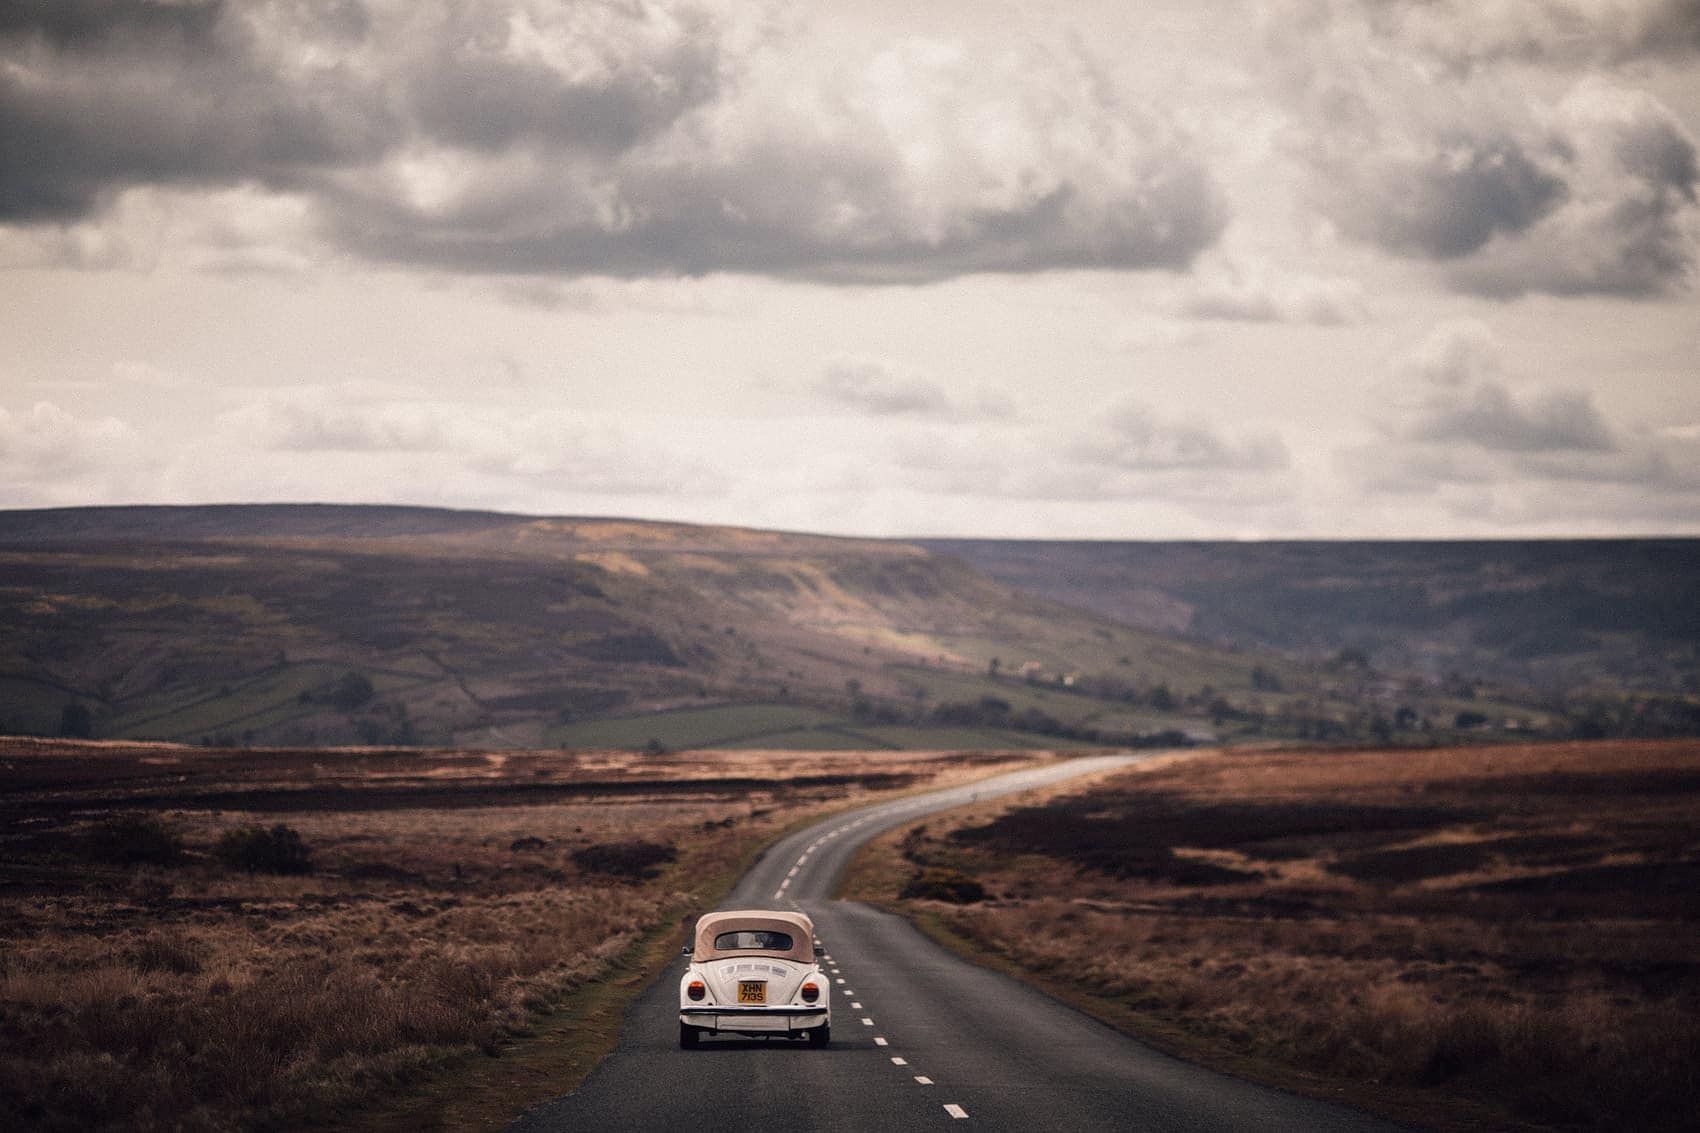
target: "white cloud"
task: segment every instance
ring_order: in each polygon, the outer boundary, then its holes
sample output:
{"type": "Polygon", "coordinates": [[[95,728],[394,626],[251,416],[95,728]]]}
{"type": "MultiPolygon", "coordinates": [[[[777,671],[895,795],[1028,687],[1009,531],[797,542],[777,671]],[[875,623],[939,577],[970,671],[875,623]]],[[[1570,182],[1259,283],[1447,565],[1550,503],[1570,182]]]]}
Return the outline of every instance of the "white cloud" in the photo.
{"type": "Polygon", "coordinates": [[[1360,287],[1351,280],[1319,277],[1278,270],[1241,259],[1210,263],[1195,271],[1178,304],[1176,313],[1193,319],[1300,324],[1331,326],[1362,322],[1367,316],[1360,287]]]}
{"type": "Polygon", "coordinates": [[[1141,404],[1127,402],[1107,411],[1090,429],[1066,432],[1011,427],[996,431],[934,428],[898,434],[893,441],[894,461],[908,487],[940,496],[1070,502],[1160,501],[1179,508],[1270,507],[1289,502],[1295,489],[1287,449],[1274,435],[1233,436],[1199,423],[1166,421],[1141,404]]]}
{"type": "Polygon", "coordinates": [[[1135,402],[1125,402],[1108,411],[1100,428],[1073,443],[1070,453],[1084,464],[1134,472],[1158,472],[1180,470],[1223,472],[1267,472],[1287,468],[1290,458],[1284,443],[1273,434],[1233,438],[1202,422],[1171,422],[1158,417],[1149,407],[1135,402]]]}
{"type": "Polygon", "coordinates": [[[1204,341],[1205,331],[1196,323],[1148,315],[1144,315],[1118,323],[1107,336],[1107,344],[1110,349],[1120,352],[1133,352],[1194,346],[1204,341]]]}
{"type": "Polygon", "coordinates": [[[333,456],[354,464],[366,458],[376,477],[395,477],[407,482],[464,475],[480,482],[475,490],[487,494],[506,483],[510,493],[545,498],[573,498],[586,495],[712,495],[724,490],[727,478],[709,461],[680,451],[678,421],[625,422],[555,409],[540,409],[517,417],[493,406],[401,399],[350,388],[316,387],[284,395],[271,395],[223,414],[217,426],[225,444],[279,454],[293,464],[303,458],[333,456]]]}
{"type": "Polygon", "coordinates": [[[1455,519],[1512,526],[1572,525],[1574,531],[1612,530],[1611,525],[1700,513],[1700,442],[1682,430],[1629,428],[1609,420],[1590,394],[1507,378],[1502,345],[1483,324],[1467,321],[1443,325],[1393,367],[1383,412],[1373,423],[1377,436],[1372,442],[1344,447],[1335,454],[1335,467],[1367,496],[1431,500],[1455,519]]]}
{"type": "Polygon", "coordinates": [[[52,402],[36,402],[27,410],[10,410],[0,405],[0,483],[4,483],[6,501],[13,505],[64,505],[112,499],[155,459],[129,424],[112,416],[82,417],[67,411],[52,402]]]}
{"type": "Polygon", "coordinates": [[[400,402],[364,403],[346,401],[327,390],[316,396],[305,394],[289,398],[268,398],[227,414],[224,422],[263,448],[304,453],[335,451],[362,452],[389,451],[436,452],[450,447],[452,433],[464,418],[448,407],[400,402]]]}
{"type": "Polygon", "coordinates": [[[1502,379],[1502,348],[1486,325],[1469,319],[1442,324],[1394,367],[1402,389],[1392,404],[1403,410],[1401,419],[1383,426],[1395,436],[1418,443],[1462,443],[1489,451],[1513,453],[1575,452],[1610,452],[1619,448],[1613,432],[1589,396],[1578,391],[1535,388],[1522,393],[1512,391],[1502,379]]]}
{"type": "Polygon", "coordinates": [[[816,395],[837,406],[876,417],[903,417],[973,419],[1003,419],[1013,415],[1013,404],[993,392],[983,391],[970,401],[955,400],[938,381],[918,371],[889,360],[867,356],[841,355],[829,359],[810,388],[816,395]]]}

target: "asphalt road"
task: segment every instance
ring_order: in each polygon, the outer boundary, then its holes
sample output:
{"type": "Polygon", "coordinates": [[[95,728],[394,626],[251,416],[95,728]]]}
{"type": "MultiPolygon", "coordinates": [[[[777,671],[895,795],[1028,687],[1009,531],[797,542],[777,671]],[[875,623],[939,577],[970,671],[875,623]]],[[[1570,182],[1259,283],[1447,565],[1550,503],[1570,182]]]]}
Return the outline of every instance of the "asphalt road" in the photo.
{"type": "Polygon", "coordinates": [[[849,812],[792,835],[773,846],[740,881],[723,907],[801,908],[813,918],[833,984],[833,1042],[822,1050],[800,1042],[706,1038],[695,1052],[677,1047],[677,983],[685,962],[682,957],[632,1005],[617,1047],[576,1092],[535,1107],[510,1127],[510,1133],[602,1131],[899,1131],[951,1128],[1013,1131],[1078,1130],[1209,1133],[1389,1133],[1402,1128],[1355,1111],[1253,1085],[1164,1056],[1009,978],[957,959],[900,919],[860,903],[828,900],[837,878],[857,848],[874,835],[928,813],[1141,759],[1125,755],[1090,758],[849,812]]]}

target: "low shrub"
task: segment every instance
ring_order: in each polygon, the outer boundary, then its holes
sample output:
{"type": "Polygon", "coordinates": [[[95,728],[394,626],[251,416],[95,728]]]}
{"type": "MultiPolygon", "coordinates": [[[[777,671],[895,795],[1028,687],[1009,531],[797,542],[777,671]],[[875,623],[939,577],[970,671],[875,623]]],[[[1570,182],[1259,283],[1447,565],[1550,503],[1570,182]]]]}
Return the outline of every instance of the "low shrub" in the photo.
{"type": "Polygon", "coordinates": [[[306,874],[314,871],[310,852],[296,830],[284,824],[278,824],[268,829],[255,825],[245,826],[226,831],[218,840],[213,849],[214,856],[228,868],[244,870],[251,873],[306,874]]]}
{"type": "Polygon", "coordinates": [[[174,863],[182,857],[184,843],[165,821],[157,815],[138,813],[124,813],[110,816],[94,824],[84,835],[83,850],[88,857],[99,861],[123,865],[145,864],[166,865],[174,863]]]}
{"type": "Polygon", "coordinates": [[[635,881],[651,879],[659,875],[659,866],[676,860],[677,854],[673,845],[639,840],[593,844],[574,851],[571,856],[578,868],[586,873],[604,875],[627,881],[635,881]]]}
{"type": "Polygon", "coordinates": [[[205,949],[181,933],[156,932],[137,939],[128,951],[128,957],[133,967],[140,972],[168,972],[180,975],[196,974],[203,969],[205,949]]]}
{"type": "Polygon", "coordinates": [[[979,882],[958,870],[943,868],[926,868],[915,873],[900,895],[904,899],[938,900],[958,904],[969,904],[985,900],[987,894],[979,882]]]}

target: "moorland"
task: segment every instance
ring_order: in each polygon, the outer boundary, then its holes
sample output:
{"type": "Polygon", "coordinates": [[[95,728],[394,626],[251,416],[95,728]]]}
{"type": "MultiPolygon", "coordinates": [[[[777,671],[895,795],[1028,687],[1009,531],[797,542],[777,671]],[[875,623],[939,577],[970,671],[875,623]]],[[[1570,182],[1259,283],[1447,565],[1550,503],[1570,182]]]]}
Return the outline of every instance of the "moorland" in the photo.
{"type": "Polygon", "coordinates": [[[1043,754],[759,753],[665,754],[336,749],[237,751],[159,744],[0,739],[0,1129],[222,1131],[300,1127],[387,1130],[498,1128],[531,1103],[572,1089],[611,1043],[624,1004],[676,950],[686,922],[715,903],[758,848],[797,820],[904,790],[952,784],[1048,759],[1043,754]]]}
{"type": "Polygon", "coordinates": [[[411,508],[270,505],[68,509],[0,513],[0,732],[260,747],[353,744],[843,750],[1157,745],[1265,738],[1434,744],[1463,739],[1700,733],[1700,600],[1695,541],[1445,545],[989,544],[927,544],[617,520],[559,519],[411,508]]]}
{"type": "Polygon", "coordinates": [[[1578,697],[1634,690],[1651,695],[1700,694],[1700,540],[1643,538],[1468,541],[1058,542],[982,540],[922,540],[922,546],[965,562],[1000,583],[1133,625],[1225,645],[1324,661],[1345,654],[1384,672],[1422,674],[1461,685],[1477,678],[1578,697]]]}
{"type": "Polygon", "coordinates": [[[1083,789],[1066,787],[1012,804],[990,804],[894,832],[866,849],[848,891],[904,911],[968,954],[1016,973],[1153,1043],[1239,1073],[1353,1102],[1435,1129],[1692,1130],[1700,1080],[1700,742],[1681,740],[1413,749],[1227,750],[1164,756],[1083,789]]]}

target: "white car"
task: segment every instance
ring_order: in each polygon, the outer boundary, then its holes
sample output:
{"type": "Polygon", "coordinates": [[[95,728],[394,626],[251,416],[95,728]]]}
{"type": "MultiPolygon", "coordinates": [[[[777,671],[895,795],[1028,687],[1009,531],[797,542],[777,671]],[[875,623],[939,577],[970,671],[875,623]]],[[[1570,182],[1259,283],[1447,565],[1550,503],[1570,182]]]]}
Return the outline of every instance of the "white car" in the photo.
{"type": "Polygon", "coordinates": [[[768,910],[735,910],[709,913],[698,919],[692,943],[684,948],[690,959],[679,988],[681,1049],[693,1049],[705,1033],[808,1039],[813,1046],[825,1046],[830,1040],[830,984],[815,961],[813,922],[803,913],[768,910]]]}

